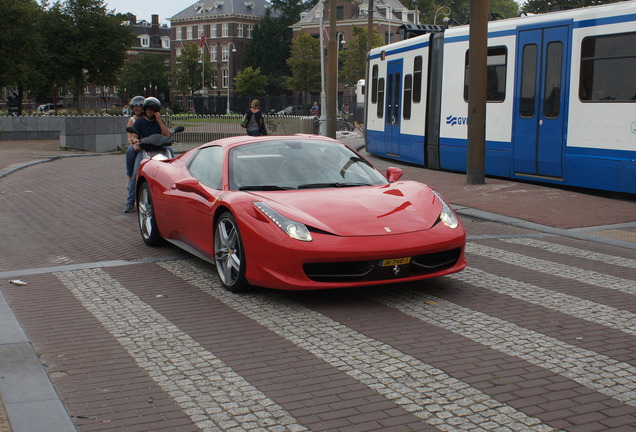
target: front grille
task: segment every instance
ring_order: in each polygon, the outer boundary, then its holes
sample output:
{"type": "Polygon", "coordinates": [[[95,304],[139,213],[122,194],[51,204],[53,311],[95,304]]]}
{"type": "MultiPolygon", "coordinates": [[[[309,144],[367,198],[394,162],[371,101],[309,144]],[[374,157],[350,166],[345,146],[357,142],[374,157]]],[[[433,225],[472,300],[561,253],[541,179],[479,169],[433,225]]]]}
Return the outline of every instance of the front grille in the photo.
{"type": "Polygon", "coordinates": [[[308,263],[303,266],[304,272],[309,279],[318,282],[355,282],[391,280],[397,280],[409,277],[433,273],[455,266],[461,254],[461,248],[440,252],[413,256],[409,264],[382,267],[382,260],[317,263],[308,263]]]}

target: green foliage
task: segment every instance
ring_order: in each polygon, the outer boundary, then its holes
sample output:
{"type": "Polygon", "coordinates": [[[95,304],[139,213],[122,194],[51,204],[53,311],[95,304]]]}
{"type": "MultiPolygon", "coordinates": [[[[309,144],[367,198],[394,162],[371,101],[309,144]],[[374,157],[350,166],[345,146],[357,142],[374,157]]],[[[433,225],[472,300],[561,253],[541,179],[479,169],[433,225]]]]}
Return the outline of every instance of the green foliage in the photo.
{"type": "Polygon", "coordinates": [[[268,94],[280,94],[284,91],[283,77],[290,74],[290,71],[286,61],[290,54],[291,38],[291,33],[288,27],[280,19],[271,17],[269,10],[264,17],[255,25],[253,32],[253,38],[245,49],[242,62],[242,68],[252,67],[253,69],[260,68],[263,74],[268,77],[268,94]]]}
{"type": "MultiPolygon", "coordinates": [[[[366,72],[367,42],[367,28],[360,26],[352,26],[353,39],[347,42],[346,49],[339,52],[339,58],[343,61],[343,66],[338,79],[347,86],[352,87],[356,85],[359,79],[364,79],[366,72]]],[[[378,34],[375,26],[373,29],[373,47],[381,46],[383,42],[381,38],[378,34]]]]}
{"type": "Polygon", "coordinates": [[[0,87],[9,86],[18,95],[18,113],[21,114],[23,94],[27,90],[39,91],[49,87],[46,73],[47,57],[41,32],[42,20],[44,12],[35,0],[0,0],[0,87]]]}
{"type": "Polygon", "coordinates": [[[272,0],[271,2],[273,9],[279,12],[281,16],[280,18],[284,24],[284,25],[289,26],[300,20],[300,14],[311,9],[319,0],[272,0]]]}
{"type": "Polygon", "coordinates": [[[166,57],[148,53],[141,53],[133,60],[127,62],[120,74],[120,79],[119,83],[121,96],[145,95],[145,89],[156,88],[159,93],[167,94],[170,90],[169,75],[165,63],[166,57]]]}
{"type": "Polygon", "coordinates": [[[301,93],[320,90],[321,86],[320,51],[319,40],[301,31],[298,38],[292,43],[291,52],[291,56],[286,60],[291,70],[292,75],[285,78],[285,83],[288,89],[301,93]]]}
{"type": "Polygon", "coordinates": [[[268,80],[267,77],[262,74],[260,68],[253,69],[252,67],[246,67],[234,79],[236,87],[236,93],[246,96],[258,96],[266,94],[266,88],[268,80]]]}
{"type": "MultiPolygon", "coordinates": [[[[461,24],[469,22],[470,0],[450,0],[443,2],[439,2],[432,0],[406,0],[401,3],[410,9],[417,9],[420,15],[420,22],[424,24],[442,24],[444,16],[450,18],[461,24]]],[[[489,9],[490,13],[499,15],[504,18],[509,18],[518,16],[519,10],[518,4],[513,0],[489,0],[489,9]]]]}
{"type": "Polygon", "coordinates": [[[204,84],[203,80],[205,79],[205,87],[212,87],[217,85],[216,81],[217,71],[210,62],[206,61],[204,67],[201,61],[202,56],[200,49],[196,43],[186,43],[183,48],[178,58],[177,56],[174,74],[176,85],[179,90],[192,93],[196,90],[201,90],[204,84]]]}
{"type": "Polygon", "coordinates": [[[87,83],[99,85],[113,85],[117,83],[117,76],[125,61],[126,51],[130,48],[133,38],[130,27],[122,25],[119,18],[106,10],[103,0],[67,0],[63,4],[58,1],[46,12],[42,34],[47,42],[47,50],[51,57],[49,65],[53,80],[58,84],[72,82],[74,88],[75,102],[79,112],[82,106],[80,99],[87,83]]]}
{"type": "Polygon", "coordinates": [[[527,0],[522,6],[522,11],[529,13],[543,13],[555,10],[577,8],[597,5],[611,3],[613,3],[617,0],[527,0]]]}

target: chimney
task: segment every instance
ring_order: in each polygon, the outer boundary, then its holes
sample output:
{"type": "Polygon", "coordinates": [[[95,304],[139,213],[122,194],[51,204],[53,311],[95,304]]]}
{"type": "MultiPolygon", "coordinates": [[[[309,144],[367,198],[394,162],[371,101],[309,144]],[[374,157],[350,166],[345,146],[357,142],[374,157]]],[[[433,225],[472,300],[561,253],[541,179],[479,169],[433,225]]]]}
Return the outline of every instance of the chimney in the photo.
{"type": "Polygon", "coordinates": [[[152,23],[152,27],[151,34],[154,35],[159,35],[159,15],[155,14],[154,13],[151,17],[152,23]]]}
{"type": "Polygon", "coordinates": [[[131,14],[129,20],[131,25],[134,26],[137,24],[136,15],[131,14]]]}

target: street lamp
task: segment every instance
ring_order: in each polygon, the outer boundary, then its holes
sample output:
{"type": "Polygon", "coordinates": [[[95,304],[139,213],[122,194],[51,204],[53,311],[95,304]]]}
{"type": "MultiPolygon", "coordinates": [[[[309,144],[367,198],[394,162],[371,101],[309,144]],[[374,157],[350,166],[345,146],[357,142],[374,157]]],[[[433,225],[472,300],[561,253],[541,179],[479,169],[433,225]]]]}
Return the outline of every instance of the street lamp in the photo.
{"type": "Polygon", "coordinates": [[[231,54],[237,52],[234,43],[230,41],[228,44],[228,59],[227,57],[228,65],[228,80],[227,101],[227,106],[226,113],[228,116],[231,112],[230,109],[230,99],[231,77],[231,54]],[[229,49],[230,43],[232,46],[232,50],[229,49]]]}
{"type": "Polygon", "coordinates": [[[438,16],[438,14],[440,14],[444,15],[446,20],[451,13],[451,9],[449,7],[445,6],[440,6],[436,11],[434,17],[434,25],[436,25],[436,20],[438,16]]]}

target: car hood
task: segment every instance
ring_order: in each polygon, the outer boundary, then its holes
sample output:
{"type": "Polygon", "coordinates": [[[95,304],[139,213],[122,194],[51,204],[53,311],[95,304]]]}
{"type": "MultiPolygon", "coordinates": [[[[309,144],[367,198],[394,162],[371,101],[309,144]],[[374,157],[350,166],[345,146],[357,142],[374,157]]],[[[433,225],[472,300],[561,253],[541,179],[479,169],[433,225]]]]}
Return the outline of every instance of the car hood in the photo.
{"type": "Polygon", "coordinates": [[[436,223],[442,207],[441,203],[428,187],[420,183],[405,181],[382,186],[371,186],[317,189],[277,192],[258,192],[250,193],[286,217],[311,227],[341,236],[365,236],[399,234],[429,229],[436,223]]]}

